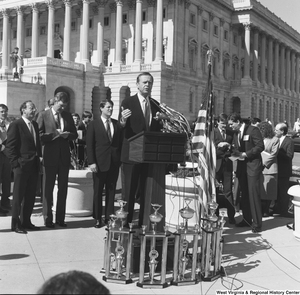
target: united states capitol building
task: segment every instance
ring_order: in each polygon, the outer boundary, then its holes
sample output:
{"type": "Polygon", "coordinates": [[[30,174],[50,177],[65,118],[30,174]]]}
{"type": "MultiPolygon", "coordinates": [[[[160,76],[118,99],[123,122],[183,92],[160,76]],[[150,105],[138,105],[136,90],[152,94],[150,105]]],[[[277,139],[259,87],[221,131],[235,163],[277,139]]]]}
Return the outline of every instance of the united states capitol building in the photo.
{"type": "Polygon", "coordinates": [[[20,103],[28,99],[32,99],[40,111],[44,108],[48,99],[59,91],[67,91],[71,100],[69,110],[80,114],[85,110],[91,110],[95,117],[99,117],[99,101],[104,98],[112,99],[116,107],[113,117],[117,117],[120,103],[124,98],[136,92],[136,76],[142,71],[150,71],[154,78],[152,97],[183,113],[191,121],[196,120],[207,78],[207,52],[210,48],[213,52],[213,82],[216,101],[215,113],[225,112],[229,114],[234,111],[239,112],[245,118],[252,116],[263,119],[268,118],[274,123],[285,120],[292,125],[299,115],[299,76],[300,34],[257,1],[253,0],[75,0],[1,0],[0,5],[0,48],[1,52],[0,93],[0,103],[8,104],[10,116],[18,116],[20,103]],[[15,65],[12,57],[15,46],[19,48],[18,55],[23,57],[16,67],[22,68],[18,75],[14,77],[15,65]]]}

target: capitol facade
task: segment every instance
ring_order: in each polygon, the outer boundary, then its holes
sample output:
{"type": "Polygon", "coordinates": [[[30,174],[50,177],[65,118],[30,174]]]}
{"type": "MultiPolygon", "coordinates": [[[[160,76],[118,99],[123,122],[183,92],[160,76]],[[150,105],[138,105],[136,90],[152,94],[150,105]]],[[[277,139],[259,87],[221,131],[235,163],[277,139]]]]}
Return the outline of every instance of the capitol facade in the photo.
{"type": "Polygon", "coordinates": [[[40,111],[46,106],[47,100],[51,98],[59,91],[66,91],[72,99],[68,110],[81,114],[85,110],[93,111],[94,117],[99,117],[99,101],[107,97],[115,103],[115,112],[112,117],[117,117],[120,103],[124,98],[136,92],[136,78],[139,72],[149,71],[155,78],[151,97],[183,113],[190,122],[195,121],[200,106],[207,79],[207,50],[213,50],[213,64],[212,69],[215,100],[215,114],[238,112],[245,118],[251,117],[267,118],[275,123],[286,120],[291,126],[300,115],[299,110],[300,105],[299,80],[300,34],[270,11],[256,0],[94,0],[1,0],[0,5],[0,45],[1,50],[0,93],[0,102],[8,105],[10,116],[19,116],[19,105],[27,99],[32,99],[40,111]],[[13,58],[15,47],[19,47],[18,54],[22,62],[16,65],[13,58]],[[16,67],[22,70],[15,75],[16,67]]]}

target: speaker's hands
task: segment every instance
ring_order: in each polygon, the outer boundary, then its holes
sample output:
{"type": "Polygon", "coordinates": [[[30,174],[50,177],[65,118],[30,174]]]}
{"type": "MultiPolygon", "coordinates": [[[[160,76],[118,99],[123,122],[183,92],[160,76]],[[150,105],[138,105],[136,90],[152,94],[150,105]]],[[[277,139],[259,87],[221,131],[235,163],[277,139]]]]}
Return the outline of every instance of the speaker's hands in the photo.
{"type": "Polygon", "coordinates": [[[121,106],[121,116],[120,120],[121,124],[124,124],[124,126],[127,120],[131,115],[132,113],[130,109],[125,109],[123,108],[125,107],[121,106]]]}

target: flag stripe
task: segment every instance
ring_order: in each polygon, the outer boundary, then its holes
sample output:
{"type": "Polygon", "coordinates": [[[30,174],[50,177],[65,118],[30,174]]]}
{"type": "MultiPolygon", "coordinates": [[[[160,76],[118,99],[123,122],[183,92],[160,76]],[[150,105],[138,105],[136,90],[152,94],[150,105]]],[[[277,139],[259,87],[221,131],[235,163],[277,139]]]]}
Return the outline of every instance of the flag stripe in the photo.
{"type": "Polygon", "coordinates": [[[200,174],[199,181],[199,194],[200,200],[203,205],[202,212],[208,212],[207,203],[215,199],[216,190],[215,185],[216,152],[214,142],[214,135],[213,98],[211,74],[211,64],[209,64],[209,72],[206,90],[203,97],[203,102],[199,111],[192,142],[192,152],[198,163],[198,169],[200,174]]]}

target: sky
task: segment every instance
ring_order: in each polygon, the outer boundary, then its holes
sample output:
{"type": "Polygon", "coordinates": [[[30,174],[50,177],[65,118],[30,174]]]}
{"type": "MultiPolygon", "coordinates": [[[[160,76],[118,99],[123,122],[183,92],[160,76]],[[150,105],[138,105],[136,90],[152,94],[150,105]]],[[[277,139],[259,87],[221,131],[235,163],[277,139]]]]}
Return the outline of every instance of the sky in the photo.
{"type": "Polygon", "coordinates": [[[274,13],[284,21],[300,33],[300,16],[299,18],[300,10],[300,0],[258,0],[260,3],[274,13]]]}

